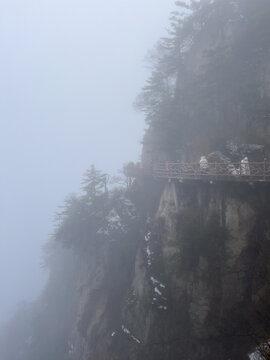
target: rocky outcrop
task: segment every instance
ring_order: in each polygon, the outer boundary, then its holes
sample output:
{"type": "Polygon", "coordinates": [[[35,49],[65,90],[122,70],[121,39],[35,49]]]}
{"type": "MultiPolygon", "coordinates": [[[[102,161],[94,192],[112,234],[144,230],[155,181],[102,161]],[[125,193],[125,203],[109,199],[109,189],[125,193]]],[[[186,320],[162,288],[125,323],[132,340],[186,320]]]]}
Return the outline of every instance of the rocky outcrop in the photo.
{"type": "Polygon", "coordinates": [[[145,359],[152,360],[186,359],[199,360],[248,359],[248,355],[256,346],[258,342],[269,335],[267,325],[261,318],[262,313],[269,311],[269,269],[270,223],[268,216],[270,206],[268,202],[270,190],[269,185],[236,184],[228,185],[224,183],[211,184],[193,182],[195,183],[166,183],[159,205],[145,218],[144,229],[138,229],[136,244],[112,243],[104,244],[97,259],[96,255],[89,259],[88,270],[91,274],[84,284],[79,297],[79,314],[77,335],[73,339],[72,350],[69,355],[70,359],[88,360],[92,359],[131,360],[145,359]]]}

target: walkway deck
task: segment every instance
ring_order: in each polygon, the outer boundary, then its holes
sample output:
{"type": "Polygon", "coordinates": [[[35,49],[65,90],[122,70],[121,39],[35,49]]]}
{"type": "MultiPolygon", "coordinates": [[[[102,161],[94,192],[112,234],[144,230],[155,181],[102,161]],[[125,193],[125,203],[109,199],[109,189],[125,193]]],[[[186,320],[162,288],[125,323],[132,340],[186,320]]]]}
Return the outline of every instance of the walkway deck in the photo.
{"type": "Polygon", "coordinates": [[[177,162],[175,163],[165,162],[156,164],[153,169],[153,177],[158,178],[177,179],[182,180],[186,179],[193,180],[207,180],[232,181],[255,182],[270,182],[270,162],[251,162],[246,166],[240,163],[208,163],[207,169],[201,169],[199,163],[183,163],[177,162]]]}

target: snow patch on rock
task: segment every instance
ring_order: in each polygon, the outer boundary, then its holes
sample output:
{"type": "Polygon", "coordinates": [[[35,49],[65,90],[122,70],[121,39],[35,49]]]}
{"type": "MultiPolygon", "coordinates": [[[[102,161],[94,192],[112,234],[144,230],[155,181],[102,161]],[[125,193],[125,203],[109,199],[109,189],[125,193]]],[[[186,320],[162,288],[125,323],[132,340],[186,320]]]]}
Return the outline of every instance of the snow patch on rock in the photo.
{"type": "Polygon", "coordinates": [[[141,343],[141,341],[133,335],[129,329],[127,329],[123,324],[121,327],[123,332],[127,335],[133,340],[139,344],[141,343]]]}

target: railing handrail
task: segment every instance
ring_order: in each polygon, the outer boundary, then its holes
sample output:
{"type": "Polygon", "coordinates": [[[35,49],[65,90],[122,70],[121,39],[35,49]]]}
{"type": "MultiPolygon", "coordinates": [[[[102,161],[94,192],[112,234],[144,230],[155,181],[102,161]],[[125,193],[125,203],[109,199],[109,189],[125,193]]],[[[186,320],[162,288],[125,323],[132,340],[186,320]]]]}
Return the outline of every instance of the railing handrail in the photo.
{"type": "Polygon", "coordinates": [[[178,161],[176,162],[166,161],[156,163],[153,167],[153,173],[154,177],[169,178],[185,178],[189,179],[196,178],[206,178],[213,179],[215,178],[225,180],[233,180],[237,179],[246,180],[250,179],[258,181],[270,181],[270,161],[250,162],[208,162],[204,163],[196,162],[187,163],[178,161]]]}
{"type": "MultiPolygon", "coordinates": [[[[186,165],[196,165],[200,166],[200,163],[198,162],[189,162],[191,163],[183,162],[165,162],[167,161],[163,162],[161,161],[157,163],[154,165],[158,164],[162,164],[177,165],[181,164],[186,165]]],[[[239,162],[208,162],[208,165],[215,165],[213,164],[222,165],[239,165],[243,163],[239,162]]],[[[264,162],[248,162],[249,165],[255,164],[259,164],[263,165],[266,164],[270,165],[270,162],[262,161],[264,162]]]]}

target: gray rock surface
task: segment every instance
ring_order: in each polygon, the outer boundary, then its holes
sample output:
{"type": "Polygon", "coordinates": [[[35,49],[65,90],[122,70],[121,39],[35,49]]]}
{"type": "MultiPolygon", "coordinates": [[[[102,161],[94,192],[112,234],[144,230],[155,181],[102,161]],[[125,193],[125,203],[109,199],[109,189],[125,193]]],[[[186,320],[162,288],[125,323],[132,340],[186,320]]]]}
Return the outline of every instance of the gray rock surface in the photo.
{"type": "Polygon", "coordinates": [[[269,310],[269,244],[270,238],[269,203],[270,188],[266,185],[233,184],[229,186],[225,183],[211,184],[193,183],[168,183],[165,187],[158,206],[138,234],[138,240],[135,247],[104,243],[98,259],[94,256],[89,259],[88,270],[90,275],[85,282],[78,301],[78,331],[76,337],[75,348],[69,359],[80,360],[137,360],[141,359],[154,360],[173,360],[178,359],[209,360],[248,359],[248,353],[254,350],[256,343],[256,336],[266,336],[267,331],[259,315],[261,311],[269,310]]]}

